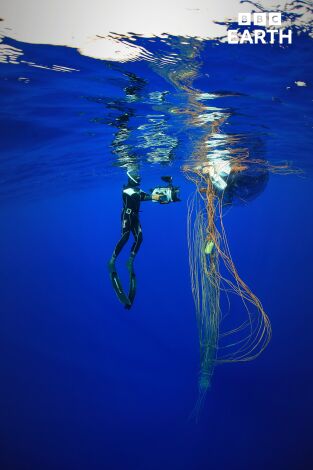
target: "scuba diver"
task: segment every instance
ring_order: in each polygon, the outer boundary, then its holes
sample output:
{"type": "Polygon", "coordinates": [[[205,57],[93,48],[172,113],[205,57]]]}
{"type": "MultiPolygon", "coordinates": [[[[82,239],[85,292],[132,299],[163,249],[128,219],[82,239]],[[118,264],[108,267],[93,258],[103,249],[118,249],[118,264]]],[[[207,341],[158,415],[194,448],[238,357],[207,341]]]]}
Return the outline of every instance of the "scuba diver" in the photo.
{"type": "Polygon", "coordinates": [[[111,281],[118,298],[125,307],[125,308],[130,309],[133,303],[136,292],[136,279],[134,269],[134,261],[143,240],[142,230],[139,217],[140,205],[142,201],[148,201],[157,202],[164,204],[180,201],[178,196],[179,188],[172,185],[172,177],[168,176],[161,177],[169,185],[165,186],[156,186],[149,194],[140,189],[141,176],[135,171],[127,171],[128,180],[127,184],[123,186],[122,196],[123,202],[122,215],[121,213],[122,230],[121,237],[116,245],[109,263],[109,269],[111,281]],[[129,292],[127,296],[124,291],[116,270],[115,263],[118,256],[129,239],[130,233],[134,235],[134,241],[131,249],[130,256],[127,262],[127,267],[130,275],[129,292]]]}

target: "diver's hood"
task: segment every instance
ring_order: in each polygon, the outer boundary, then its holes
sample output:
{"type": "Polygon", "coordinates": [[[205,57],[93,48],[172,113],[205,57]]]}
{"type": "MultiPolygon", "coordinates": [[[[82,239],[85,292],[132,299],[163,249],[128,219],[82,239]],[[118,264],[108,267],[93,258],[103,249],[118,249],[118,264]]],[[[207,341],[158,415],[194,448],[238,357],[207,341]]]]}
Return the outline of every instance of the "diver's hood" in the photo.
{"type": "Polygon", "coordinates": [[[140,184],[141,180],[141,178],[139,174],[135,171],[129,171],[127,172],[128,180],[128,185],[131,186],[137,186],[140,184]]]}

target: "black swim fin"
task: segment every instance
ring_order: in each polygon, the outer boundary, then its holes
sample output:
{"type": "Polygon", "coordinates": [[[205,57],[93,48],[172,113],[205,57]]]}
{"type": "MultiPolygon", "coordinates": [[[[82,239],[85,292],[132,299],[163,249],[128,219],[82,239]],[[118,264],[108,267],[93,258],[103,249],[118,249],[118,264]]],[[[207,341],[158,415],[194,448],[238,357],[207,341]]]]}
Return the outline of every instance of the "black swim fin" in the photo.
{"type": "Polygon", "coordinates": [[[130,274],[131,275],[134,269],[134,263],[135,255],[133,254],[131,254],[127,261],[126,265],[128,270],[130,274]]]}
{"type": "Polygon", "coordinates": [[[116,257],[114,256],[113,255],[108,263],[108,268],[110,273],[112,273],[116,272],[115,261],[116,261],[116,257]]]}
{"type": "Polygon", "coordinates": [[[112,285],[117,296],[119,300],[125,307],[125,308],[129,308],[131,307],[131,303],[128,297],[125,293],[122,287],[120,280],[116,271],[112,271],[110,274],[112,285]]]}
{"type": "Polygon", "coordinates": [[[130,273],[130,277],[129,290],[128,297],[130,304],[125,306],[126,309],[130,309],[132,305],[135,298],[136,292],[136,284],[137,286],[136,280],[136,276],[134,271],[133,269],[130,273]]]}

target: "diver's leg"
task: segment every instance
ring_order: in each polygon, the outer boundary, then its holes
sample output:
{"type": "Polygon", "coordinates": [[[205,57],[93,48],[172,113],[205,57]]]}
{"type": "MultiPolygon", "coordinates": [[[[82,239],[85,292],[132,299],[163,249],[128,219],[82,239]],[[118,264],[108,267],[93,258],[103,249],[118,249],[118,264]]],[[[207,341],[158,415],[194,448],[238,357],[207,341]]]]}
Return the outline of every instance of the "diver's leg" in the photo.
{"type": "Polygon", "coordinates": [[[134,242],[132,246],[130,256],[128,260],[127,264],[129,271],[133,271],[133,265],[134,259],[138,252],[141,244],[143,240],[142,230],[141,225],[137,216],[133,216],[130,227],[134,237],[134,242]]]}
{"type": "Polygon", "coordinates": [[[129,215],[122,215],[122,235],[115,248],[109,263],[110,278],[114,289],[120,302],[127,308],[131,308],[131,303],[128,297],[124,291],[115,266],[115,262],[116,258],[120,253],[127,241],[129,237],[130,233],[130,222],[129,215]]]}
{"type": "Polygon", "coordinates": [[[130,235],[131,228],[131,224],[130,215],[126,214],[122,217],[122,230],[121,237],[116,246],[114,250],[113,255],[116,258],[120,253],[123,247],[124,247],[128,240],[130,235]]]}
{"type": "Polygon", "coordinates": [[[131,226],[130,219],[129,215],[125,214],[122,218],[122,235],[120,239],[116,245],[111,258],[109,262],[109,267],[110,271],[115,270],[115,261],[117,257],[120,253],[123,247],[124,247],[128,240],[130,235],[131,226]]]}
{"type": "Polygon", "coordinates": [[[136,277],[133,264],[134,263],[134,259],[139,250],[141,244],[143,240],[142,229],[139,220],[140,219],[136,216],[132,218],[131,229],[135,240],[132,246],[130,256],[127,262],[127,266],[129,271],[130,276],[129,289],[128,297],[129,301],[129,304],[125,305],[125,308],[130,309],[134,301],[136,293],[136,277]]]}
{"type": "Polygon", "coordinates": [[[131,226],[131,230],[133,234],[135,239],[131,249],[131,255],[132,255],[136,256],[143,240],[142,230],[140,222],[138,217],[134,217],[134,219],[132,222],[131,226]]]}

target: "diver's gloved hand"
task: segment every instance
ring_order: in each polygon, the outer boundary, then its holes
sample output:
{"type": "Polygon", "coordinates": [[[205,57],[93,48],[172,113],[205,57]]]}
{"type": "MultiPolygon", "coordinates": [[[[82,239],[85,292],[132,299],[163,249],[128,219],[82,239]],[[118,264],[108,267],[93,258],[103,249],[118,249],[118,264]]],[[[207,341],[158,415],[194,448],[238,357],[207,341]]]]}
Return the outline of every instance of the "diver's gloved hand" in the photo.
{"type": "Polygon", "coordinates": [[[152,195],[152,201],[154,202],[158,202],[162,204],[170,202],[169,200],[169,196],[166,194],[158,193],[154,191],[152,195]]]}
{"type": "Polygon", "coordinates": [[[160,195],[156,193],[152,193],[151,196],[152,201],[156,202],[159,201],[160,197],[160,195]]]}

